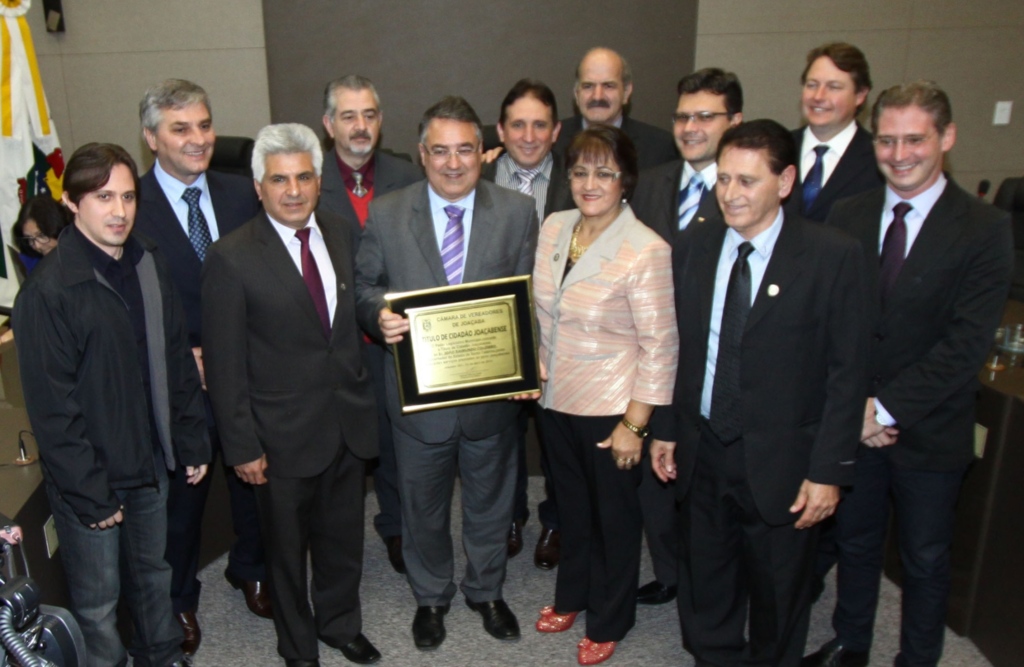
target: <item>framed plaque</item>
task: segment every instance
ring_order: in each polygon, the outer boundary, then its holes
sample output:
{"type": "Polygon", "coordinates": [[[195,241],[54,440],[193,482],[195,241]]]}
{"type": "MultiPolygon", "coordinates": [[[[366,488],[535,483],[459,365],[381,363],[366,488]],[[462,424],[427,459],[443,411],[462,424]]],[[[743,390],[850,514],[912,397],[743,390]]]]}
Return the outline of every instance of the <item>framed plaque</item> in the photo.
{"type": "Polygon", "coordinates": [[[531,277],[527,275],[431,289],[385,295],[389,309],[409,319],[410,329],[399,343],[393,345],[401,404],[404,413],[408,413],[506,398],[513,395],[541,391],[531,277]]]}

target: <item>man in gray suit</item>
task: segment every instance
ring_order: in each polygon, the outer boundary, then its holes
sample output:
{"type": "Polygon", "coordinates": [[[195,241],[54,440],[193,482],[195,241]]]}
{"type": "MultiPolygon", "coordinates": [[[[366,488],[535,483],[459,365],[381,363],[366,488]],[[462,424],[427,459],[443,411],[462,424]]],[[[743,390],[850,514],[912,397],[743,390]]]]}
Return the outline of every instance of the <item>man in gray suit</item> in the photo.
{"type": "MultiPolygon", "coordinates": [[[[323,124],[334,145],[325,155],[322,170],[319,208],[342,216],[350,222],[357,241],[365,224],[370,201],[423,179],[422,170],[411,162],[377,150],[383,119],[379,96],[372,81],[359,75],[347,75],[332,81],[325,86],[323,124]]],[[[374,520],[374,528],[385,544],[389,560],[396,573],[405,574],[405,567],[402,555],[401,518],[395,459],[390,425],[384,410],[378,412],[379,458],[373,468],[374,488],[380,509],[374,520]]],[[[363,362],[371,374],[378,405],[385,401],[383,370],[386,353],[382,342],[366,337],[362,346],[363,362]]]]}
{"type": "MultiPolygon", "coordinates": [[[[463,517],[463,546],[469,562],[460,586],[470,607],[482,615],[486,631],[497,639],[519,638],[518,620],[501,597],[507,559],[506,537],[512,518],[512,501],[516,472],[516,421],[520,405],[501,401],[431,410],[404,416],[400,405],[395,365],[386,363],[387,409],[392,425],[403,517],[403,556],[418,608],[412,625],[416,647],[433,650],[445,640],[444,617],[456,592],[452,542],[449,526],[452,489],[457,470],[461,478],[463,517]]],[[[386,307],[385,293],[424,289],[532,273],[539,224],[532,198],[480,180],[482,132],[478,116],[463,98],[448,96],[427,110],[420,124],[420,153],[428,182],[414,184],[372,203],[356,264],[357,317],[361,326],[390,344],[398,343],[409,329],[409,321],[386,307]]]]}

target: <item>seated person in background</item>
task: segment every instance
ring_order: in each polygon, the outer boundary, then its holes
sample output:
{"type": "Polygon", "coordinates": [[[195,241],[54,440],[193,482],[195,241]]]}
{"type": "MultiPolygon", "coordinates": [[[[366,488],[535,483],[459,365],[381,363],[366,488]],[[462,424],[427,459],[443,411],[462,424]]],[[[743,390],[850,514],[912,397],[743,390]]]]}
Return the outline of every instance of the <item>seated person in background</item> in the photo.
{"type": "Polygon", "coordinates": [[[20,258],[25,266],[27,274],[33,269],[40,259],[57,247],[57,239],[61,231],[69,222],[66,209],[48,194],[42,194],[28,199],[22,206],[12,230],[12,238],[16,241],[20,254],[20,258]]]}

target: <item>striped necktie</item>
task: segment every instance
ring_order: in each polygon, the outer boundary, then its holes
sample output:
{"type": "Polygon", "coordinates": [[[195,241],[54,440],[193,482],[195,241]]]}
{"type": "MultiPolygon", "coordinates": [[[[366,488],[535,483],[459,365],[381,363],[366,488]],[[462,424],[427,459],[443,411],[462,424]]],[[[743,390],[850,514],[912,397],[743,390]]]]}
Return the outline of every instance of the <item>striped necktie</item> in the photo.
{"type": "Polygon", "coordinates": [[[699,172],[695,172],[691,178],[686,189],[680,191],[679,200],[680,198],[679,209],[678,228],[680,231],[686,228],[696,212],[701,200],[704,184],[702,176],[699,172]]]}
{"type": "Polygon", "coordinates": [[[457,285],[462,283],[464,261],[464,236],[463,219],[465,208],[453,205],[449,205],[443,208],[449,219],[446,226],[442,242],[441,255],[448,285],[457,285]]]}
{"type": "Polygon", "coordinates": [[[516,184],[516,189],[520,192],[529,196],[533,196],[533,183],[536,178],[541,172],[541,168],[529,169],[524,169],[520,167],[513,162],[512,165],[513,174],[516,184]]]}

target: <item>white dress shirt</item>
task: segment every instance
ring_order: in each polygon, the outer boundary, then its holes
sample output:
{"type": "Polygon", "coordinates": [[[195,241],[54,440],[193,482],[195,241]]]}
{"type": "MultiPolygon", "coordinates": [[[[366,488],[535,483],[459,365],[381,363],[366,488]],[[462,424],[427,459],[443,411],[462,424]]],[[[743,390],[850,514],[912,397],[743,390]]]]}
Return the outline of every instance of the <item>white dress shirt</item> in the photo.
{"type": "Polygon", "coordinates": [[[806,180],[807,175],[815,163],[816,155],[815,148],[820,145],[827,145],[830,149],[823,155],[822,174],[822,188],[827,183],[835,168],[852,141],[857,131],[857,124],[855,120],[827,142],[817,140],[810,127],[805,128],[801,145],[800,165],[801,183],[806,180]]]}

